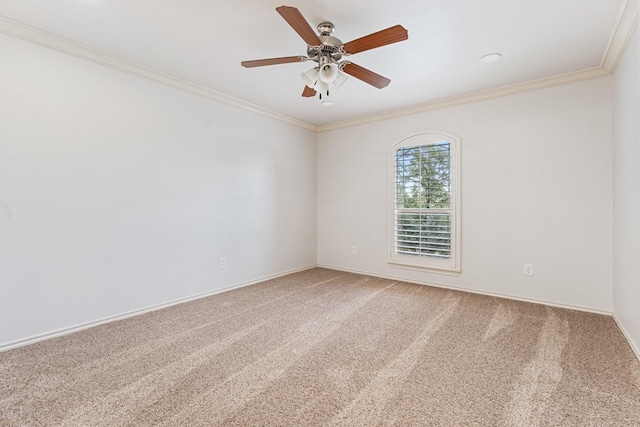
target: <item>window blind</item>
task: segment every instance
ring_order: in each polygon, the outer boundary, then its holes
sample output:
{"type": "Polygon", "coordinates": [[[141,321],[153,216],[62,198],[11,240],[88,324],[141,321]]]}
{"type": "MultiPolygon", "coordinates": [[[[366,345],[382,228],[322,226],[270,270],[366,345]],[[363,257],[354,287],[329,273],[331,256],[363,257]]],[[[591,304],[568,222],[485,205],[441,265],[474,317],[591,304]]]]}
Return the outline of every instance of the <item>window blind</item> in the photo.
{"type": "Polygon", "coordinates": [[[430,144],[410,147],[402,147],[396,150],[395,169],[395,236],[394,249],[396,254],[451,259],[451,146],[449,142],[438,142],[430,144]]]}

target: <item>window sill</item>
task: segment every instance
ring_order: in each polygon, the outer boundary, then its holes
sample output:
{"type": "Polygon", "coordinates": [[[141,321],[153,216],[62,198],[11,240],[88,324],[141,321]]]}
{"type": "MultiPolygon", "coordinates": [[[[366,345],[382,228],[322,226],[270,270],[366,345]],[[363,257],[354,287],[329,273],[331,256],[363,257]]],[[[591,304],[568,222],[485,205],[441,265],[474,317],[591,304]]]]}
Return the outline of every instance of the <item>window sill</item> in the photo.
{"type": "Polygon", "coordinates": [[[441,268],[429,266],[425,266],[420,264],[414,264],[401,261],[389,260],[388,263],[391,267],[396,268],[425,272],[439,274],[453,276],[459,276],[462,271],[458,268],[441,268]]]}

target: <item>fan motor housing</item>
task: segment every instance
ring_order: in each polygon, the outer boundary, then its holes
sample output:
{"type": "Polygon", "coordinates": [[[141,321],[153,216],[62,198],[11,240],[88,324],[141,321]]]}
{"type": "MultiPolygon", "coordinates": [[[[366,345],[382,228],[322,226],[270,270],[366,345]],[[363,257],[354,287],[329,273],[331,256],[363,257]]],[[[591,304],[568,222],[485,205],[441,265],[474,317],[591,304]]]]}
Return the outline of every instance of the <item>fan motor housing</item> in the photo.
{"type": "Polygon", "coordinates": [[[318,47],[309,45],[307,51],[308,57],[317,62],[321,58],[319,57],[328,56],[335,61],[341,60],[342,53],[340,48],[343,44],[341,40],[330,35],[334,30],[335,28],[331,22],[323,22],[316,27],[319,33],[319,38],[322,43],[322,45],[319,50],[318,47]]]}

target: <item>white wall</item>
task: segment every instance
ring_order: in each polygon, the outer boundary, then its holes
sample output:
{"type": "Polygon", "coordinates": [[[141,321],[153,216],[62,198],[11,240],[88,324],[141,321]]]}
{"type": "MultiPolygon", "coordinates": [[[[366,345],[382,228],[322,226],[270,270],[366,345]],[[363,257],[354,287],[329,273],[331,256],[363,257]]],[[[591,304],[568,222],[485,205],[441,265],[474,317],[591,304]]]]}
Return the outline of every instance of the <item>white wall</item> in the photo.
{"type": "Polygon", "coordinates": [[[633,261],[639,257],[637,176],[638,140],[638,37],[637,33],[614,78],[598,79],[319,134],[316,171],[316,134],[259,115],[219,104],[0,34],[3,59],[0,69],[0,346],[9,342],[256,279],[318,263],[326,266],[603,311],[613,308],[636,342],[640,342],[640,321],[637,311],[639,269],[633,261]],[[394,268],[387,264],[388,149],[408,134],[436,128],[462,137],[462,275],[455,277],[394,268]],[[613,253],[612,86],[616,84],[615,287],[612,291],[613,253]],[[535,264],[535,277],[524,277],[521,270],[523,262],[535,264]],[[227,257],[228,269],[218,269],[219,257],[227,257]],[[359,255],[350,255],[353,244],[359,247],[359,255]]]}
{"type": "Polygon", "coordinates": [[[614,260],[614,276],[613,293],[614,313],[640,357],[640,34],[637,29],[614,75],[614,244],[613,248],[614,260]]]}
{"type": "Polygon", "coordinates": [[[318,260],[320,265],[528,299],[610,312],[612,308],[612,77],[546,89],[319,134],[318,157],[318,260]],[[442,130],[461,136],[462,164],[462,273],[455,277],[395,268],[388,265],[388,157],[390,147],[408,135],[425,130],[442,130]],[[534,277],[523,275],[523,263],[534,263],[534,277]],[[358,255],[351,255],[352,245],[358,245],[358,255]]]}
{"type": "Polygon", "coordinates": [[[0,268],[0,345],[102,318],[316,264],[316,134],[262,116],[191,95],[0,34],[0,268]],[[219,270],[218,259],[227,256],[227,269],[219,270]]]}

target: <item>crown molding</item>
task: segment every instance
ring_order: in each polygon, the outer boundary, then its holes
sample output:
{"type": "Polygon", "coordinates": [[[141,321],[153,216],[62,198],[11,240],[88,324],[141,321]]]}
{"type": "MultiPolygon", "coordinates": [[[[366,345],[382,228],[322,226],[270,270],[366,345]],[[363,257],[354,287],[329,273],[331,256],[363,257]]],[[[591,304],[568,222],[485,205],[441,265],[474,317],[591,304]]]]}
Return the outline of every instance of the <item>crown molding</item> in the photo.
{"type": "Polygon", "coordinates": [[[317,131],[317,126],[303,121],[259,106],[194,83],[110,55],[95,49],[9,19],[0,15],[0,32],[15,37],[105,66],[133,75],[219,102],[266,116],[308,130],[317,131]]]}
{"type": "Polygon", "coordinates": [[[91,61],[114,69],[232,106],[260,114],[310,131],[323,132],[430,111],[541,89],[610,75],[614,72],[640,19],[640,0],[624,0],[600,64],[600,66],[545,78],[500,87],[461,96],[444,99],[409,107],[319,126],[267,109],[197,84],[148,68],[114,57],[105,53],[66,39],[0,16],[0,32],[91,61]]]}
{"type": "Polygon", "coordinates": [[[318,132],[324,132],[385,120],[462,105],[485,100],[561,85],[574,82],[602,77],[609,75],[608,71],[600,67],[595,67],[588,69],[559,75],[552,77],[534,80],[526,82],[509,85],[465,95],[435,101],[411,107],[361,117],[355,119],[342,121],[327,125],[318,126],[318,132]]]}
{"type": "Polygon", "coordinates": [[[605,69],[612,74],[615,72],[616,67],[623,55],[627,45],[637,26],[640,19],[640,0],[625,0],[615,24],[601,62],[601,67],[605,69]]]}

